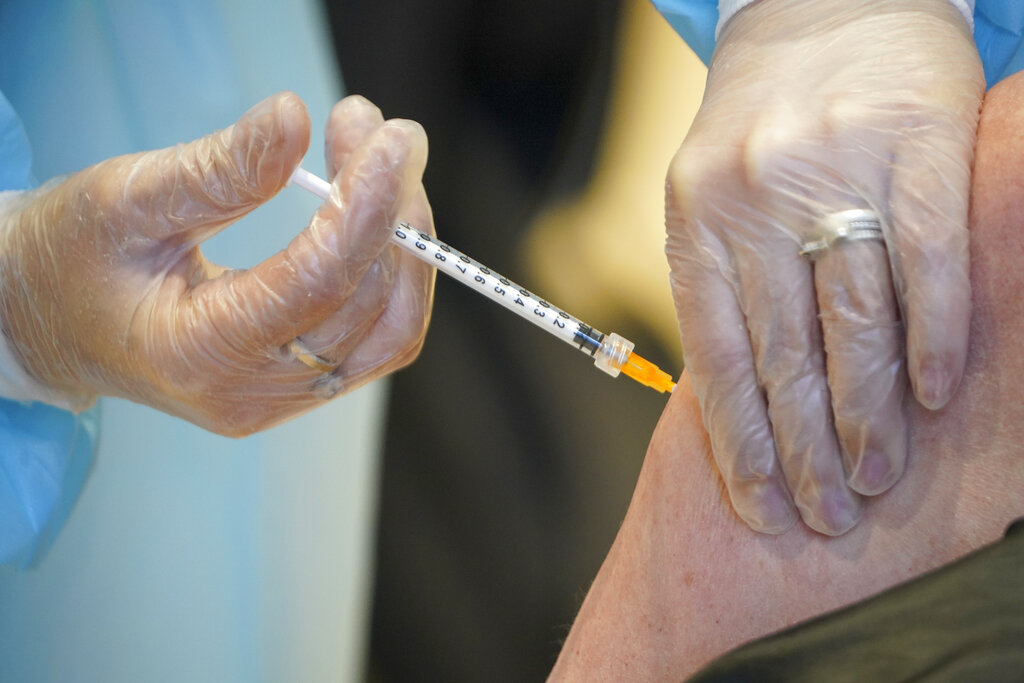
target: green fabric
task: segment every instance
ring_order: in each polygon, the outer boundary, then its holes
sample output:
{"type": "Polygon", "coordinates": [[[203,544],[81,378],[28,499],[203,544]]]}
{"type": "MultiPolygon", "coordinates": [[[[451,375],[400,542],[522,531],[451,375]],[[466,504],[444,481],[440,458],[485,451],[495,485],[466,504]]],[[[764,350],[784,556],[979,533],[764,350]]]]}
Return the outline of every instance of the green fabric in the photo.
{"type": "Polygon", "coordinates": [[[856,605],[803,624],[735,650],[716,661],[689,680],[694,682],[739,681],[828,681],[832,683],[874,681],[1024,681],[1024,519],[1010,526],[1004,539],[943,568],[856,605]]]}

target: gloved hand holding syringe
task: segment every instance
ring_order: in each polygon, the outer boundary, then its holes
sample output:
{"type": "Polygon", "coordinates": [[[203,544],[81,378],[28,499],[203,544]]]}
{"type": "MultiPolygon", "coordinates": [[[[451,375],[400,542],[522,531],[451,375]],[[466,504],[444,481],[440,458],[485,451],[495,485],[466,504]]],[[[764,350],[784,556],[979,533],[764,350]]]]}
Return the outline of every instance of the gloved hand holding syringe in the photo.
{"type": "MultiPolygon", "coordinates": [[[[622,373],[643,384],[661,392],[671,391],[676,386],[670,375],[632,351],[634,344],[617,334],[605,334],[536,296],[520,286],[432,236],[404,223],[395,227],[392,237],[392,242],[427,263],[524,318],[594,358],[596,367],[614,377],[622,373]]],[[[330,191],[329,183],[300,167],[292,173],[291,182],[324,200],[328,198],[330,191]]]]}

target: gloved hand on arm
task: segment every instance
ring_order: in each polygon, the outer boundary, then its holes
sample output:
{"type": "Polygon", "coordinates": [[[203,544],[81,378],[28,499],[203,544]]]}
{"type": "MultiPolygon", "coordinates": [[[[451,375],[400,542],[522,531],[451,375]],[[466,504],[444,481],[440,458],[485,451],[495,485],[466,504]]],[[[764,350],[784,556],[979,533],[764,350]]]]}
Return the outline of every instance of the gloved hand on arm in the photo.
{"type": "Polygon", "coordinates": [[[247,270],[228,270],[204,259],[200,243],[277,194],[308,148],[311,124],[302,101],[284,92],[260,103],[227,129],[176,147],[111,159],[34,191],[0,197],[0,319],[9,349],[48,402],[79,411],[91,405],[98,395],[118,396],[149,405],[218,433],[240,436],[272,426],[411,362],[422,344],[432,299],[433,270],[390,245],[391,228],[402,219],[432,233],[432,216],[421,181],[427,154],[427,138],[418,123],[384,120],[379,110],[362,97],[348,97],[333,108],[326,128],[327,169],[334,179],[330,198],[282,251],[247,270]]]}
{"type": "Polygon", "coordinates": [[[908,435],[902,406],[908,379],[917,400],[930,409],[942,408],[956,391],[964,366],[970,311],[966,220],[972,157],[984,81],[980,61],[965,17],[947,0],[759,0],[739,11],[722,29],[710,67],[704,102],[669,171],[667,195],[668,255],[684,353],[717,464],[737,513],[755,530],[780,534],[798,519],[825,534],[841,534],[858,522],[865,497],[891,488],[904,471],[908,435]],[[853,210],[872,212],[882,227],[877,240],[871,230],[846,239],[833,232],[853,210]]]}

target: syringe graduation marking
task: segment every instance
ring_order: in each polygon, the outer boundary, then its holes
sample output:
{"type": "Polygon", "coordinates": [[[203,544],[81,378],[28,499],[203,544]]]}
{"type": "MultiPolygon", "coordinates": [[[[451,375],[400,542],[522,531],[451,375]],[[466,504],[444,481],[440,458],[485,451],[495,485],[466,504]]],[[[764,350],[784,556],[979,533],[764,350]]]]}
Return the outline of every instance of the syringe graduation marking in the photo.
{"type": "Polygon", "coordinates": [[[484,295],[580,349],[592,355],[597,350],[592,344],[594,329],[547,301],[535,296],[519,285],[432,236],[417,230],[407,223],[402,223],[395,230],[395,241],[427,262],[453,277],[471,286],[484,295]],[[586,340],[579,337],[582,330],[587,330],[586,340]],[[410,239],[415,251],[408,249],[410,239]]]}

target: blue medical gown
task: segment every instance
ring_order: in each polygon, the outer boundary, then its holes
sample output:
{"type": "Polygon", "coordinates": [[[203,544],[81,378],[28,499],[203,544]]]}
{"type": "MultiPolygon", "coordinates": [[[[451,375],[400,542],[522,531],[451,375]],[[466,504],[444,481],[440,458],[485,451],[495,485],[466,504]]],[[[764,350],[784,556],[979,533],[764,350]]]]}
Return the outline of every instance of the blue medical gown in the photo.
{"type": "MultiPolygon", "coordinates": [[[[67,411],[39,403],[21,403],[0,398],[0,564],[24,567],[43,554],[62,526],[80,491],[91,464],[97,426],[97,416],[94,410],[77,417],[67,411]]],[[[25,189],[33,185],[29,144],[18,118],[4,95],[0,91],[0,191],[25,189]]]]}
{"type": "MultiPolygon", "coordinates": [[[[377,382],[284,425],[240,441],[220,437],[146,407],[115,399],[101,399],[100,436],[92,471],[68,520],[46,556],[28,571],[0,570],[0,681],[339,681],[360,679],[370,593],[369,569],[384,388],[377,382]]],[[[9,0],[0,3],[0,87],[22,119],[33,152],[35,177],[45,180],[121,153],[168,146],[228,125],[261,98],[283,89],[293,90],[308,104],[315,128],[307,167],[323,173],[322,127],[341,87],[316,1],[278,2],[267,0],[9,0]]],[[[212,261],[244,268],[280,250],[307,222],[318,202],[304,193],[287,188],[280,196],[203,246],[212,261]]],[[[29,423],[22,416],[6,414],[20,427],[29,423]]]]}
{"type": "MultiPolygon", "coordinates": [[[[990,87],[1003,78],[1024,68],[1024,3],[1019,0],[977,0],[974,14],[975,26],[974,35],[985,69],[987,82],[990,87]]],[[[709,64],[715,44],[715,32],[718,19],[718,0],[652,0],[653,3],[705,64],[709,64]]]]}

